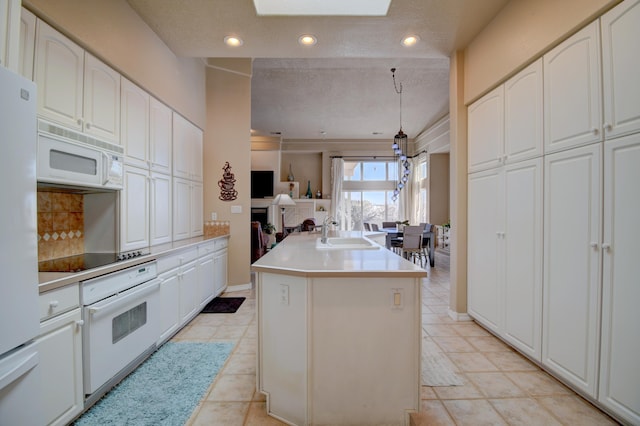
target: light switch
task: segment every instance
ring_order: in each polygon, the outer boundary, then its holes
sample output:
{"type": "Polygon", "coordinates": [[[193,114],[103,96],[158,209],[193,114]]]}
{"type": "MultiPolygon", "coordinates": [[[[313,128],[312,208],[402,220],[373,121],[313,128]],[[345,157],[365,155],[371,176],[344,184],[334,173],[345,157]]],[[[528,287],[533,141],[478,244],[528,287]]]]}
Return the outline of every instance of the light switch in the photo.
{"type": "Polygon", "coordinates": [[[281,284],[280,287],[280,303],[283,305],[289,305],[289,286],[285,284],[281,284]]]}
{"type": "Polygon", "coordinates": [[[240,205],[232,205],[231,208],[231,213],[237,214],[242,213],[242,206],[240,205]]]}
{"type": "Polygon", "coordinates": [[[217,220],[217,213],[215,212],[211,212],[211,220],[213,221],[217,220]]]}

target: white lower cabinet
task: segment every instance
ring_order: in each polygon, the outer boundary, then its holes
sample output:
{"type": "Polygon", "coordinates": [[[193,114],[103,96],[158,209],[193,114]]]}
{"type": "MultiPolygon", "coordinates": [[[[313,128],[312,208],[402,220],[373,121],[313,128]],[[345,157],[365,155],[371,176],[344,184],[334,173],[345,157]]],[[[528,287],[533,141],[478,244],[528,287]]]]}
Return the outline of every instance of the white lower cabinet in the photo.
{"type": "Polygon", "coordinates": [[[470,315],[532,358],[539,360],[541,351],[542,247],[542,186],[543,178],[542,158],[536,158],[469,175],[468,256],[468,310],[470,315]]]}
{"type": "Polygon", "coordinates": [[[601,142],[587,146],[545,156],[544,257],[543,346],[542,361],[544,365],[587,395],[596,396],[600,319],[600,231],[602,202],[601,197],[601,142]]]}
{"type": "Polygon", "coordinates": [[[225,245],[225,248],[216,252],[214,256],[214,293],[217,295],[221,294],[227,287],[227,273],[228,251],[225,245]]]}
{"type": "Polygon", "coordinates": [[[157,344],[160,345],[166,341],[179,329],[181,320],[179,300],[180,292],[180,282],[178,278],[178,268],[159,275],[161,280],[160,289],[160,302],[161,308],[160,323],[160,335],[157,344]]]}
{"type": "Polygon", "coordinates": [[[198,259],[198,289],[199,297],[198,301],[199,305],[199,310],[205,307],[207,303],[215,297],[215,280],[214,282],[215,273],[214,254],[208,254],[198,259]]]}
{"type": "Polygon", "coordinates": [[[192,317],[196,315],[199,305],[197,263],[195,260],[180,267],[178,274],[179,286],[180,313],[181,323],[187,323],[192,317]]]}
{"type": "Polygon", "coordinates": [[[70,311],[41,322],[40,329],[40,335],[36,341],[39,354],[39,360],[41,375],[42,391],[44,396],[42,409],[47,425],[66,425],[84,409],[84,403],[82,365],[81,309],[77,308],[70,311]]]}
{"type": "Polygon", "coordinates": [[[640,181],[640,132],[630,136],[604,142],[604,224],[602,244],[603,272],[601,355],[600,370],[599,401],[630,424],[640,424],[640,370],[638,366],[638,355],[640,351],[640,310],[637,305],[640,300],[640,281],[637,276],[638,246],[640,239],[640,228],[638,221],[640,210],[640,191],[637,186],[640,181]]]}

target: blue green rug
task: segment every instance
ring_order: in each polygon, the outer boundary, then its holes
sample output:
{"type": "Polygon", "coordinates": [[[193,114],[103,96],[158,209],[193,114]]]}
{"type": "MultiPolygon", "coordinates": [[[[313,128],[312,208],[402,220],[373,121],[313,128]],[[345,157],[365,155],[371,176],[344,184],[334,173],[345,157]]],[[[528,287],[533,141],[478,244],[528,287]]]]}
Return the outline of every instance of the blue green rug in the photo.
{"type": "Polygon", "coordinates": [[[78,419],[75,424],[80,426],[113,425],[171,425],[180,426],[184,425],[230,354],[234,344],[218,342],[214,343],[169,342],[164,345],[78,419]]]}

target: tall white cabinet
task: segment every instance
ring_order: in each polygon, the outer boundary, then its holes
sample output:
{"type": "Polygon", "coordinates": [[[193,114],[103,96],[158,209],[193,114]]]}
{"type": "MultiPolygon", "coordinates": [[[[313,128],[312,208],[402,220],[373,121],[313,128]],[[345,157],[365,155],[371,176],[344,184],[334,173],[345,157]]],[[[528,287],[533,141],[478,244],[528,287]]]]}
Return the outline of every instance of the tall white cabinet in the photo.
{"type": "Polygon", "coordinates": [[[15,72],[19,72],[19,44],[20,36],[19,19],[21,7],[21,0],[0,0],[0,65],[10,69],[15,72]]]}
{"type": "Polygon", "coordinates": [[[543,363],[587,394],[594,396],[597,382],[599,322],[600,252],[599,248],[601,215],[601,144],[592,144],[587,146],[545,156],[544,278],[543,363]]]}
{"type": "Polygon", "coordinates": [[[539,360],[541,351],[541,317],[540,308],[542,293],[541,263],[542,259],[542,184],[543,172],[542,159],[542,67],[540,59],[469,107],[468,235],[468,311],[474,318],[533,358],[539,360]]]}
{"type": "Polygon", "coordinates": [[[640,70],[640,56],[635,53],[640,35],[640,0],[625,0],[544,55],[538,73],[544,90],[533,91],[533,84],[520,89],[520,114],[509,120],[509,86],[519,79],[517,75],[469,107],[469,144],[491,138],[487,145],[469,146],[468,305],[471,316],[581,393],[625,423],[640,424],[640,374],[636,364],[640,348],[640,314],[637,305],[640,298],[636,264],[640,237],[640,190],[640,86],[636,83],[640,70]],[[538,111],[535,105],[543,99],[544,149],[532,159],[509,164],[509,156],[500,158],[498,138],[512,138],[517,143],[530,139],[538,115],[525,112],[524,100],[528,98],[530,111],[538,111]],[[499,115],[499,96],[504,100],[504,116],[499,115]]]}

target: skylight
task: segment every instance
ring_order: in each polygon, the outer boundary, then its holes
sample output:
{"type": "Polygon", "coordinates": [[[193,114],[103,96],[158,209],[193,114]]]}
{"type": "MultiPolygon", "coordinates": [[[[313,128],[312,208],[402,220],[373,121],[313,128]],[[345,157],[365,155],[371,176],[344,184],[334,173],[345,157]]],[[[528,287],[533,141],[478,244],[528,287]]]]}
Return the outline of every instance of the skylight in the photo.
{"type": "Polygon", "coordinates": [[[314,16],[386,16],[391,0],[351,0],[347,1],[343,0],[253,0],[258,15],[263,16],[267,15],[314,16]]]}

